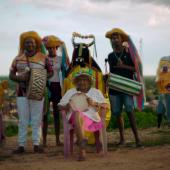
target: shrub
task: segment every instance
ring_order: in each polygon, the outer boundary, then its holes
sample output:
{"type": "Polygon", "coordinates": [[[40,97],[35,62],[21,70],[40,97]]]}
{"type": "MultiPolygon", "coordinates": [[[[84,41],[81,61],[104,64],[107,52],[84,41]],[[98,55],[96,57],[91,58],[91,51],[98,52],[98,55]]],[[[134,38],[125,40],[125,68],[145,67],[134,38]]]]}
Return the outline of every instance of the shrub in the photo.
{"type": "MultiPolygon", "coordinates": [[[[152,108],[147,108],[142,111],[135,110],[135,116],[137,124],[137,127],[140,128],[144,128],[155,127],[157,123],[157,116],[155,112],[152,108]]],[[[107,127],[108,131],[109,131],[113,129],[118,128],[116,120],[117,119],[113,116],[112,116],[109,124],[108,129],[107,127]]],[[[124,122],[125,128],[130,128],[130,125],[127,114],[124,112],[123,111],[124,122]]]]}

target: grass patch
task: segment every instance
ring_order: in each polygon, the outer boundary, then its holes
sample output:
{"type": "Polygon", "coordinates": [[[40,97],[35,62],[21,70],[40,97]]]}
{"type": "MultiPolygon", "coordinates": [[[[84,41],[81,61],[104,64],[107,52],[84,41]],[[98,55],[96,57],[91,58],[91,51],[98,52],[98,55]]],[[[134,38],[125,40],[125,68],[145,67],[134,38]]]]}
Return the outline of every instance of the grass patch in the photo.
{"type": "Polygon", "coordinates": [[[170,144],[170,129],[162,129],[164,130],[152,131],[149,133],[148,132],[149,137],[145,137],[143,140],[143,144],[146,146],[156,146],[170,144]],[[152,135],[152,139],[151,137],[152,135]],[[154,136],[156,137],[153,137],[154,136]]]}
{"type": "Polygon", "coordinates": [[[12,125],[9,124],[5,129],[5,135],[8,137],[16,136],[18,133],[18,126],[16,125],[10,124],[12,125]]]}
{"type": "MultiPolygon", "coordinates": [[[[157,125],[157,117],[156,112],[149,108],[146,109],[142,111],[135,110],[135,116],[137,124],[137,127],[141,129],[149,128],[152,127],[156,127],[157,125]]],[[[118,128],[115,116],[112,116],[108,127],[107,129],[108,131],[112,131],[114,129],[118,128]]],[[[130,128],[130,125],[128,117],[126,113],[124,112],[123,111],[124,122],[125,128],[130,128]]]]}

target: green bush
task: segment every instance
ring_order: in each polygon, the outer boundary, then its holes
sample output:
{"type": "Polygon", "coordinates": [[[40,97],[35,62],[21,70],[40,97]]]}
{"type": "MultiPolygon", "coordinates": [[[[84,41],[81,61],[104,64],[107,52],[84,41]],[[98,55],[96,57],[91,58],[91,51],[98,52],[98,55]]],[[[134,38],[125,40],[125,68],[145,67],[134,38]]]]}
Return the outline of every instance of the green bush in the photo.
{"type": "MultiPolygon", "coordinates": [[[[142,129],[144,128],[155,127],[157,123],[157,116],[155,112],[155,111],[152,110],[152,108],[147,108],[142,111],[135,110],[135,116],[137,124],[138,129],[139,128],[143,128],[142,129]]],[[[112,116],[108,127],[108,131],[111,131],[113,129],[118,128],[116,120],[117,119],[113,116],[112,116]]],[[[123,111],[124,123],[125,128],[130,128],[130,125],[127,114],[124,112],[123,111]]]]}
{"type": "Polygon", "coordinates": [[[12,125],[8,125],[5,129],[5,135],[8,137],[14,136],[18,134],[18,126],[16,125],[10,124],[12,125]]]}

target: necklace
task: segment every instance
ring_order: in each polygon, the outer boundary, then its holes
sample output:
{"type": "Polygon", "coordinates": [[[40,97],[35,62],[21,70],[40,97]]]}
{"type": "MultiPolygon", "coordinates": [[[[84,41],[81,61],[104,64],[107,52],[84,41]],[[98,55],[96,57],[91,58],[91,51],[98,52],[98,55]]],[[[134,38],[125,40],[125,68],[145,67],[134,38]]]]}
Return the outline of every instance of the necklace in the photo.
{"type": "Polygon", "coordinates": [[[123,51],[125,50],[121,50],[121,53],[118,53],[121,55],[118,56],[115,51],[113,51],[116,58],[118,62],[117,64],[123,64],[123,63],[121,59],[122,55],[123,57],[123,51]]]}

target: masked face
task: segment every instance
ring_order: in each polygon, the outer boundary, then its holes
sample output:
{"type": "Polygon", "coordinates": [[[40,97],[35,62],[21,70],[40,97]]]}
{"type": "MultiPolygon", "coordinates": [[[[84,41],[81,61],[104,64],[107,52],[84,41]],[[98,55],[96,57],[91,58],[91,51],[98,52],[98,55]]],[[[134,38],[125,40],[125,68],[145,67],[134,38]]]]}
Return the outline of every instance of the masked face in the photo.
{"type": "Polygon", "coordinates": [[[27,38],[24,42],[24,48],[25,52],[29,55],[34,55],[36,52],[37,44],[36,46],[36,41],[32,38],[27,38]]]}
{"type": "Polygon", "coordinates": [[[157,75],[156,82],[160,93],[170,93],[170,61],[166,60],[161,60],[159,64],[158,70],[157,71],[157,75]]]}

